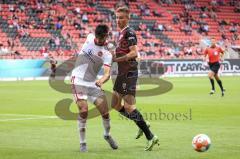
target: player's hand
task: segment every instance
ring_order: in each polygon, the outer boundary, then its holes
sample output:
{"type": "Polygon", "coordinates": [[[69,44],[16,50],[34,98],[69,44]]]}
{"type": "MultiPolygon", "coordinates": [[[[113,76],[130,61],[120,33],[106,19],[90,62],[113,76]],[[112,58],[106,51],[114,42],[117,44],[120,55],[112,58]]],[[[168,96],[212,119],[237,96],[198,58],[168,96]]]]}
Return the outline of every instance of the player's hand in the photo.
{"type": "Polygon", "coordinates": [[[100,80],[96,80],[95,84],[96,86],[101,88],[103,84],[104,83],[100,80]]]}
{"type": "Polygon", "coordinates": [[[111,56],[116,56],[115,51],[111,50],[113,51],[108,51],[113,55],[111,56]]]}
{"type": "Polygon", "coordinates": [[[112,59],[113,62],[118,62],[116,57],[113,56],[112,59]]]}
{"type": "Polygon", "coordinates": [[[203,66],[208,67],[209,66],[207,61],[203,61],[203,66]]]}

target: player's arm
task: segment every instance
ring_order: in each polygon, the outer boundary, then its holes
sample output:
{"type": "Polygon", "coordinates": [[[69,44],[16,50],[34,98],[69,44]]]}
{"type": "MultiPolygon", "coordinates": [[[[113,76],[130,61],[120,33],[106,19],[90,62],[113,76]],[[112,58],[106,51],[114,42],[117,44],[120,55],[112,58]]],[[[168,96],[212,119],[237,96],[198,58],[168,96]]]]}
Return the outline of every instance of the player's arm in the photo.
{"type": "Polygon", "coordinates": [[[208,65],[208,51],[207,48],[204,52],[203,59],[203,66],[207,67],[208,65]]]}
{"type": "Polygon", "coordinates": [[[225,50],[221,48],[220,49],[220,57],[221,61],[225,61],[222,59],[224,58],[225,50]]]}
{"type": "Polygon", "coordinates": [[[131,59],[135,59],[138,55],[137,49],[137,45],[134,45],[129,47],[130,51],[129,53],[121,57],[117,58],[113,58],[113,61],[116,62],[120,62],[127,61],[131,59]]]}
{"type": "Polygon", "coordinates": [[[104,74],[100,79],[96,80],[95,84],[99,87],[100,87],[106,82],[110,79],[110,73],[111,67],[107,65],[105,65],[103,66],[104,72],[104,74]]]}
{"type": "Polygon", "coordinates": [[[203,58],[203,62],[207,62],[208,56],[204,54],[203,58]]]}
{"type": "Polygon", "coordinates": [[[222,57],[223,57],[225,53],[225,49],[219,48],[221,58],[222,57]]]}
{"type": "Polygon", "coordinates": [[[138,54],[137,43],[137,37],[134,31],[130,31],[126,33],[127,35],[126,34],[126,39],[128,43],[129,51],[130,49],[129,53],[121,57],[113,59],[114,62],[121,62],[126,61],[137,58],[138,54]]]}
{"type": "Polygon", "coordinates": [[[205,49],[203,57],[203,62],[207,62],[208,56],[208,49],[205,49]]]}
{"type": "Polygon", "coordinates": [[[115,62],[116,58],[116,51],[114,50],[110,50],[112,51],[108,51],[111,53],[112,57],[112,61],[115,62]]]}
{"type": "Polygon", "coordinates": [[[94,83],[99,87],[101,87],[104,83],[108,81],[110,77],[111,66],[112,62],[112,55],[110,53],[106,53],[103,57],[103,63],[104,75],[94,83]]]}

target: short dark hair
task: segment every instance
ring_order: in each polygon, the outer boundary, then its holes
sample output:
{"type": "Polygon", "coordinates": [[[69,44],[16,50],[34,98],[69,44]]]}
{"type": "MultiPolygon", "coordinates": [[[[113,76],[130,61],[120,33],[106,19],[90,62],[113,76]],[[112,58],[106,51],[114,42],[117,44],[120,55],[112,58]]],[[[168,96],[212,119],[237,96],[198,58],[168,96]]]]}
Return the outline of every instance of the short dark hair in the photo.
{"type": "Polygon", "coordinates": [[[97,26],[95,30],[95,36],[98,38],[103,38],[108,35],[109,29],[109,27],[105,24],[101,24],[97,25],[97,26]]]}

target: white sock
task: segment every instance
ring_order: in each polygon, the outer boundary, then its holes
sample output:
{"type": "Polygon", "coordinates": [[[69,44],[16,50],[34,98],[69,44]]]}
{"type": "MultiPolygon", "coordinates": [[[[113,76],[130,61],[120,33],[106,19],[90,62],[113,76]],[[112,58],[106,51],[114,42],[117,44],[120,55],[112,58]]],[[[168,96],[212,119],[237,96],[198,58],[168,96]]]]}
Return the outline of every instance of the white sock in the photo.
{"type": "Polygon", "coordinates": [[[102,118],[104,130],[104,136],[109,136],[110,134],[110,119],[106,119],[102,118]]]}
{"type": "Polygon", "coordinates": [[[86,119],[83,119],[83,118],[79,116],[78,119],[78,128],[80,136],[80,145],[82,143],[86,143],[86,119]]]}

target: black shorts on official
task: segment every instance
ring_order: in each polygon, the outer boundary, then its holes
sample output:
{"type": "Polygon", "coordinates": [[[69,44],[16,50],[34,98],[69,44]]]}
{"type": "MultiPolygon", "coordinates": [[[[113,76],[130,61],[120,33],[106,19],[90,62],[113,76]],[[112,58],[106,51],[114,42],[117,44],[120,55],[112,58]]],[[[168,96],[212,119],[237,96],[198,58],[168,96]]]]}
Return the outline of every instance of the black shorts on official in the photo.
{"type": "Polygon", "coordinates": [[[118,75],[114,84],[113,90],[123,95],[131,95],[135,96],[136,94],[136,88],[138,76],[138,71],[133,71],[131,72],[127,73],[129,74],[118,75]]]}
{"type": "Polygon", "coordinates": [[[220,68],[220,63],[219,62],[215,62],[213,63],[209,63],[209,67],[211,71],[212,71],[216,74],[217,74],[220,68]]]}

